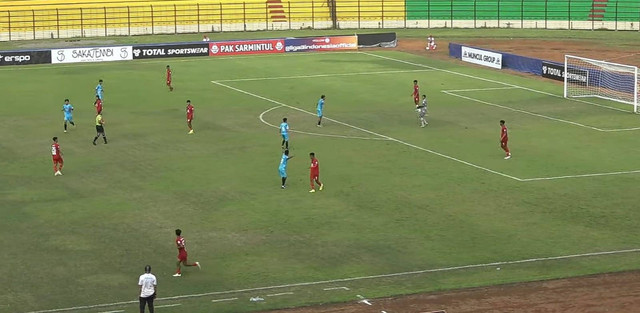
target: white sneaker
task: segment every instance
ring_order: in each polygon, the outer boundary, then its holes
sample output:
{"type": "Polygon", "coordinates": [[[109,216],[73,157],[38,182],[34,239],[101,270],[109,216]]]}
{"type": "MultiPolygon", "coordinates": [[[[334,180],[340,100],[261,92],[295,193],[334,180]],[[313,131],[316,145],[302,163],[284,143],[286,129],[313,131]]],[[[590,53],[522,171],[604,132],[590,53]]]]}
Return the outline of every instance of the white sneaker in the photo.
{"type": "Polygon", "coordinates": [[[60,176],[63,174],[59,171],[56,171],[54,174],[54,176],[60,176]]]}
{"type": "Polygon", "coordinates": [[[177,273],[172,276],[174,277],[181,277],[181,274],[179,273],[177,273]]]}
{"type": "Polygon", "coordinates": [[[67,133],[67,130],[64,130],[64,133],[67,133]]]}
{"type": "Polygon", "coordinates": [[[503,158],[506,160],[511,158],[511,155],[509,155],[503,158]]]}
{"type": "Polygon", "coordinates": [[[196,266],[201,270],[201,266],[199,262],[195,262],[196,266]]]}

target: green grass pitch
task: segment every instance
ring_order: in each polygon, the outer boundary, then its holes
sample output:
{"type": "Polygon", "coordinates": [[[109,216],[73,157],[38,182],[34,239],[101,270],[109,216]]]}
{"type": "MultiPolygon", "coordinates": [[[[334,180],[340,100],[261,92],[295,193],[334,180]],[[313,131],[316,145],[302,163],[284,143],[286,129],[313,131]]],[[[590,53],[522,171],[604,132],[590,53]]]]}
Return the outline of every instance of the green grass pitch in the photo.
{"type": "MultiPolygon", "coordinates": [[[[353,300],[358,293],[371,297],[595,273],[638,268],[634,252],[502,265],[501,272],[492,267],[477,267],[323,283],[305,283],[496,262],[638,248],[636,187],[640,168],[638,137],[639,120],[630,107],[599,101],[580,102],[562,99],[559,84],[453,62],[445,62],[393,51],[362,53],[319,53],[229,58],[199,58],[0,69],[2,102],[0,109],[0,192],[2,196],[0,230],[2,238],[0,312],[23,312],[136,301],[138,275],[148,263],[159,278],[159,298],[186,296],[157,302],[164,312],[245,312],[283,307],[353,300]],[[104,120],[109,144],[93,146],[93,89],[98,79],[105,80],[104,120]],[[277,169],[281,152],[277,124],[287,116],[292,130],[288,188],[281,191],[277,169]],[[181,278],[173,278],[176,253],[173,229],[182,228],[191,260],[202,262],[202,271],[188,267],[181,278]],[[429,127],[420,129],[410,96],[415,78],[430,101],[429,127]],[[308,153],[314,151],[319,159],[325,191],[308,194],[308,153]],[[65,158],[64,177],[54,177],[48,152],[52,136],[58,136],[65,158]],[[63,135],[61,104],[66,97],[74,104],[76,127],[63,135]],[[507,120],[513,158],[505,161],[499,143],[499,119],[507,120]],[[315,104],[321,93],[327,95],[325,128],[315,128],[315,104]],[[187,135],[184,109],[187,98],[195,105],[194,135],[187,135]],[[164,67],[169,63],[174,70],[174,93],[164,87],[164,67]],[[266,301],[249,302],[251,296],[262,296],[266,301]],[[261,288],[291,284],[288,288],[261,288]]],[[[134,303],[74,310],[78,312],[137,311],[134,303]]]]}

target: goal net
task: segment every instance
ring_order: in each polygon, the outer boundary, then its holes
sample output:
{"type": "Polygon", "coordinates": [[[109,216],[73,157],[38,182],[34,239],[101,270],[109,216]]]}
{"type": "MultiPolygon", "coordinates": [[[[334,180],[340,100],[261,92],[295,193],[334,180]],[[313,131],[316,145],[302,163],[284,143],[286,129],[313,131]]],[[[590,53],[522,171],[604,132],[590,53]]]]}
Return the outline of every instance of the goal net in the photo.
{"type": "Polygon", "coordinates": [[[633,105],[633,111],[638,113],[638,68],[634,66],[596,60],[574,56],[566,55],[564,66],[564,97],[595,97],[633,105]]]}

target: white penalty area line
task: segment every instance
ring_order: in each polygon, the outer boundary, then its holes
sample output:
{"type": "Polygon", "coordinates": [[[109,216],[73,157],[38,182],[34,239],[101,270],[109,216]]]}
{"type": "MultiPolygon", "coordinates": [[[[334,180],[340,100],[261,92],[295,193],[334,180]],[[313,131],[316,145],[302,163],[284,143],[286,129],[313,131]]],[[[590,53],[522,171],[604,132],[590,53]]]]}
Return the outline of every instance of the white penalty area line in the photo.
{"type": "MultiPolygon", "coordinates": [[[[426,152],[463,164],[491,173],[512,179],[518,181],[522,181],[522,179],[484,167],[462,160],[453,157],[439,152],[418,146],[410,143],[375,132],[350,124],[326,117],[323,117],[323,119],[367,133],[388,140],[392,141],[426,152]]],[[[284,103],[252,93],[247,91],[224,84],[216,81],[212,81],[214,84],[257,98],[276,104],[282,107],[286,107],[295,110],[312,115],[316,115],[313,113],[294,106],[288,105],[284,103]]]]}
{"type": "Polygon", "coordinates": [[[345,286],[341,287],[337,287],[327,288],[322,289],[325,291],[340,290],[347,290],[345,291],[351,290],[347,287],[343,287],[345,286]]]}
{"type": "Polygon", "coordinates": [[[369,75],[390,74],[407,73],[424,72],[435,71],[431,69],[422,69],[420,70],[404,70],[382,71],[366,72],[344,73],[321,74],[305,75],[290,76],[268,77],[244,78],[238,79],[216,80],[216,82],[234,82],[257,81],[271,80],[294,79],[312,78],[329,77],[346,76],[369,75]]]}
{"type": "Polygon", "coordinates": [[[503,87],[501,88],[485,88],[471,89],[449,90],[443,90],[442,92],[449,95],[480,103],[491,106],[497,107],[503,109],[525,114],[572,125],[589,129],[601,132],[612,132],[631,131],[640,130],[640,127],[617,129],[604,129],[576,122],[553,117],[520,109],[516,109],[511,107],[505,106],[490,102],[471,97],[460,95],[455,92],[489,91],[493,90],[514,89],[518,89],[518,87],[503,87]]]}
{"type": "Polygon", "coordinates": [[[176,304],[171,304],[165,305],[155,306],[155,308],[162,308],[173,307],[180,306],[183,304],[179,304],[180,303],[176,304]]]}
{"type": "Polygon", "coordinates": [[[499,84],[505,86],[513,87],[529,91],[554,97],[582,103],[591,105],[599,107],[606,109],[629,113],[629,111],[622,109],[608,106],[583,100],[571,98],[565,98],[562,96],[551,93],[517,85],[494,80],[463,73],[458,72],[435,67],[427,65],[394,58],[375,54],[367,52],[358,52],[361,54],[396,62],[439,71],[455,75],[457,75],[477,80],[489,82],[499,84]]]}
{"type": "Polygon", "coordinates": [[[272,297],[288,295],[292,295],[295,293],[291,292],[282,292],[284,293],[269,294],[265,295],[268,297],[272,297]]]}
{"type": "MultiPolygon", "coordinates": [[[[466,165],[481,170],[515,180],[519,182],[526,182],[546,180],[555,180],[571,178],[578,178],[593,177],[608,176],[640,173],[640,170],[623,171],[572,175],[557,176],[551,177],[531,178],[525,179],[503,173],[484,167],[432,150],[425,148],[394,138],[381,134],[350,124],[326,117],[322,117],[325,119],[341,125],[349,127],[372,135],[377,136],[381,139],[392,141],[423,151],[466,165]]],[[[267,122],[262,118],[265,113],[283,107],[292,109],[315,116],[314,113],[271,99],[259,95],[215,81],[211,81],[213,83],[244,94],[277,104],[277,106],[267,110],[261,114],[261,120],[264,123],[273,127],[278,127],[267,122]]],[[[323,135],[334,137],[356,139],[373,139],[364,137],[357,138],[348,136],[332,135],[325,134],[323,135]]],[[[458,95],[451,93],[453,95],[465,98],[465,96],[458,95]]],[[[503,107],[503,106],[488,103],[486,104],[503,107]]],[[[477,99],[470,98],[471,100],[478,101],[477,99]]],[[[504,107],[511,110],[518,110],[515,109],[504,107]]],[[[308,133],[314,135],[319,135],[321,134],[308,133]]],[[[528,114],[535,114],[528,111],[528,114]]],[[[583,125],[583,127],[591,127],[589,126],[583,125]]],[[[569,124],[574,122],[567,121],[569,124]]]]}
{"type": "Polygon", "coordinates": [[[234,301],[239,299],[236,297],[233,298],[217,299],[211,300],[212,303],[223,302],[234,301]]]}
{"type": "Polygon", "coordinates": [[[513,108],[505,106],[474,98],[457,94],[452,91],[443,90],[442,92],[446,94],[468,100],[499,108],[538,117],[555,121],[569,124],[598,131],[603,131],[602,129],[595,127],[575,122],[561,119],[548,116],[540,114],[518,109],[513,108]]]}
{"type": "Polygon", "coordinates": [[[636,174],[640,173],[640,170],[633,170],[631,171],[622,171],[616,172],[598,173],[584,174],[560,176],[550,177],[530,178],[522,179],[523,182],[541,181],[550,180],[568,179],[573,178],[597,177],[602,176],[614,176],[619,175],[636,174]]]}
{"type": "MultiPolygon", "coordinates": [[[[316,136],[328,137],[348,139],[372,140],[381,140],[383,141],[388,139],[376,137],[365,137],[353,136],[339,135],[319,133],[300,131],[294,130],[290,130],[290,132],[316,136]]],[[[279,105],[266,110],[259,115],[259,118],[261,122],[269,126],[278,129],[280,128],[276,125],[271,124],[264,119],[265,114],[276,109],[283,108],[287,106],[279,105]]]]}
{"type": "MultiPolygon", "coordinates": [[[[445,272],[457,270],[473,269],[496,266],[523,264],[548,261],[573,259],[580,258],[633,253],[640,253],[640,247],[634,249],[618,250],[577,254],[549,257],[534,258],[511,261],[505,261],[467,265],[447,267],[395,273],[365,276],[328,280],[287,284],[262,287],[212,292],[175,296],[155,299],[158,301],[162,301],[184,299],[227,294],[231,294],[297,287],[311,286],[325,284],[331,284],[383,278],[407,276],[430,273],[445,272]]],[[[139,301],[129,301],[92,305],[80,306],[65,308],[26,312],[29,313],[49,313],[71,311],[93,309],[103,307],[110,307],[136,303],[139,301]]],[[[212,302],[237,300],[239,298],[230,298],[228,299],[212,300],[212,302]]]]}

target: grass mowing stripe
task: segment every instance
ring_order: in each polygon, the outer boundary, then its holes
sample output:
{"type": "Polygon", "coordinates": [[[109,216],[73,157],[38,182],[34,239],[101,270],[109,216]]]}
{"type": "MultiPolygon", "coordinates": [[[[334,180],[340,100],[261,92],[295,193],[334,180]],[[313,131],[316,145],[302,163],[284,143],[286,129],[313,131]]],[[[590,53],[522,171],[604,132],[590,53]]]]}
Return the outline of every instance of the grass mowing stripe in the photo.
{"type": "MultiPolygon", "coordinates": [[[[595,252],[551,257],[533,258],[511,261],[504,261],[439,268],[377,275],[364,276],[311,282],[306,282],[271,286],[232,290],[175,296],[163,298],[157,298],[156,301],[162,301],[183,299],[245,292],[260,291],[285,288],[316,285],[343,282],[384,278],[402,276],[449,271],[487,267],[502,265],[509,265],[529,263],[558,260],[564,260],[577,258],[619,254],[634,253],[640,252],[640,248],[632,249],[595,252]]],[[[26,312],[29,313],[49,313],[70,311],[103,307],[116,306],[135,303],[139,301],[125,301],[112,303],[93,305],[80,306],[65,308],[36,311],[26,312]]],[[[227,299],[211,300],[215,302],[236,300],[239,298],[229,298],[227,299]]]]}
{"type": "MultiPolygon", "coordinates": [[[[383,138],[420,150],[460,163],[464,164],[468,166],[498,175],[518,181],[523,181],[520,178],[496,171],[462,160],[453,157],[436,151],[425,148],[394,138],[384,135],[350,124],[326,117],[322,117],[325,119],[341,125],[365,132],[383,138]]],[[[314,113],[271,99],[246,91],[227,85],[212,80],[212,83],[228,88],[241,93],[283,106],[305,113],[312,115],[316,115],[314,113]]]]}

